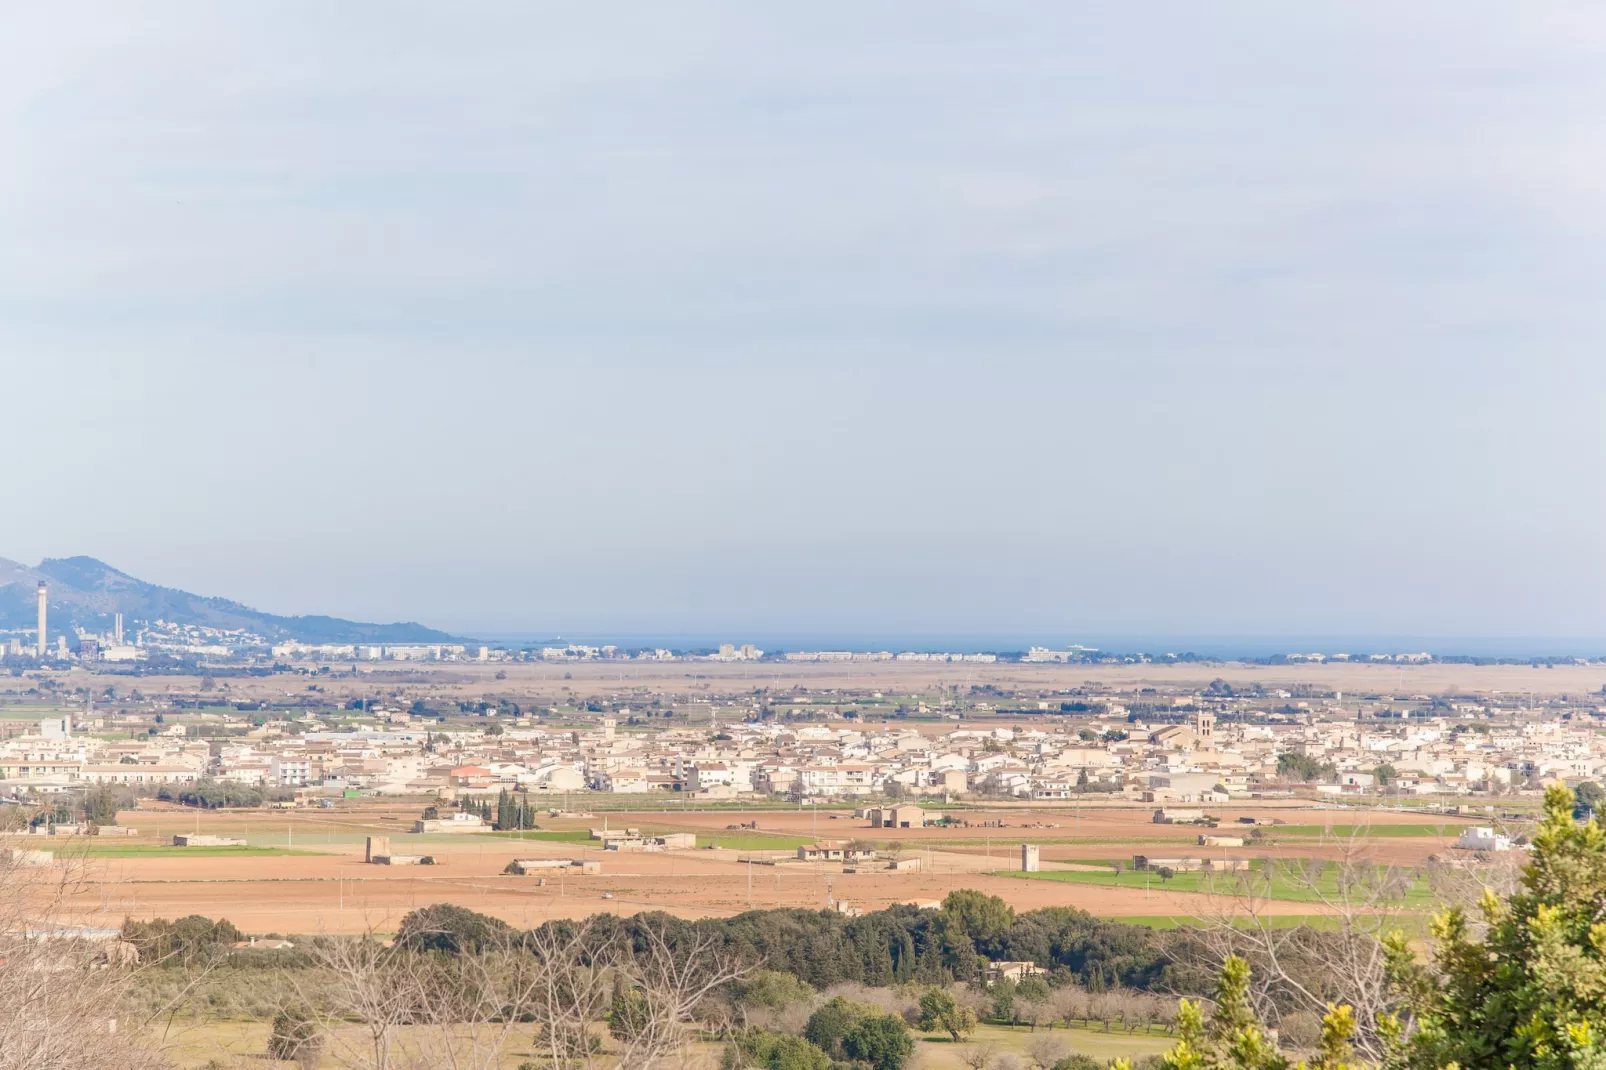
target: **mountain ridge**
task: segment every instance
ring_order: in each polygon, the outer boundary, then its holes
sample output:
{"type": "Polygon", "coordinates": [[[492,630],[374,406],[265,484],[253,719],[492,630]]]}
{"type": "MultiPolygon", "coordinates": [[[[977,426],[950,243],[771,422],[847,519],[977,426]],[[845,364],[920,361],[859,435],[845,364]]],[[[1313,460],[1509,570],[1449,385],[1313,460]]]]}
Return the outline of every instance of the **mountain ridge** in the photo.
{"type": "Polygon", "coordinates": [[[110,631],[114,614],[122,612],[126,622],[161,619],[180,624],[251,631],[270,640],[347,643],[459,642],[457,636],[413,622],[367,623],[324,615],[287,616],[267,613],[226,598],[198,594],[145,582],[94,558],[82,555],[62,558],[45,558],[34,568],[0,557],[0,629],[34,628],[36,621],[36,585],[41,581],[47,582],[50,629],[51,634],[70,634],[74,626],[97,632],[110,631]]]}

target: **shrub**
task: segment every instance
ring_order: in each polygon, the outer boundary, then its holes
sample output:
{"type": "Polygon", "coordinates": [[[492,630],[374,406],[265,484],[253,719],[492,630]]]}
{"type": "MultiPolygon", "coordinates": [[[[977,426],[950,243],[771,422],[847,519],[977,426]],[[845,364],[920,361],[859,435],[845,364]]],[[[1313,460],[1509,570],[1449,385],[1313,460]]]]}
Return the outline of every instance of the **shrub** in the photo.
{"type": "Polygon", "coordinates": [[[828,1001],[812,1014],[804,1030],[804,1038],[833,1057],[842,1054],[842,1039],[869,1013],[869,1009],[839,996],[828,1001]]]}
{"type": "Polygon", "coordinates": [[[773,970],[760,970],[738,988],[738,1003],[750,1007],[761,1007],[778,1010],[800,1003],[812,1002],[815,995],[814,990],[792,974],[773,970]]]}
{"type": "Polygon", "coordinates": [[[870,1064],[876,1070],[900,1070],[914,1052],[914,1041],[906,1024],[901,1017],[893,1015],[871,1015],[858,1020],[842,1038],[842,1050],[849,1058],[870,1064]]]}
{"type": "Polygon", "coordinates": [[[1105,1070],[1105,1066],[1097,1060],[1083,1053],[1074,1053],[1061,1059],[1054,1064],[1053,1070],[1105,1070]]]}
{"type": "Polygon", "coordinates": [[[267,1048],[268,1057],[276,1060],[296,1062],[307,1067],[314,1065],[321,1050],[323,1041],[322,1033],[310,1009],[298,1005],[282,1009],[273,1020],[267,1048]]]}
{"type": "Polygon", "coordinates": [[[920,999],[919,1028],[926,1031],[945,1031],[956,1044],[974,1031],[978,1023],[976,1013],[968,1007],[959,1005],[952,993],[940,988],[930,988],[920,999]]]}
{"type": "Polygon", "coordinates": [[[729,1070],[739,1067],[753,1067],[765,1070],[831,1070],[832,1062],[827,1054],[804,1038],[757,1029],[748,1029],[737,1035],[733,1050],[727,1050],[724,1065],[729,1070]]]}

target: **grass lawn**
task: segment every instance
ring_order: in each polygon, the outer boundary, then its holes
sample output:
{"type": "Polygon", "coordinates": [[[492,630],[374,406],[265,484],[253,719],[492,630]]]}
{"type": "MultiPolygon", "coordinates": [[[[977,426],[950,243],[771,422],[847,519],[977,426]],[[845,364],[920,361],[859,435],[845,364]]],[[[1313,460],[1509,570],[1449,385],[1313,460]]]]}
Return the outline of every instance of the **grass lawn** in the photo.
{"type": "Polygon", "coordinates": [[[65,857],[112,858],[165,857],[199,857],[240,856],[244,857],[317,855],[323,852],[260,846],[212,846],[178,847],[160,844],[100,843],[80,843],[58,853],[65,857]]]}
{"type": "MultiPolygon", "coordinates": [[[[1176,872],[1169,881],[1164,881],[1153,871],[1116,870],[1111,862],[1087,862],[1083,865],[1109,867],[1103,870],[1048,870],[1031,873],[1008,871],[995,874],[1020,879],[1034,879],[1119,887],[1233,895],[1248,892],[1274,899],[1298,902],[1321,902],[1324,896],[1336,896],[1339,892],[1337,867],[1325,864],[1313,887],[1297,876],[1292,864],[1273,859],[1254,861],[1249,873],[1231,873],[1200,871],[1176,872]]],[[[1416,877],[1406,895],[1404,905],[1409,908],[1432,909],[1438,905],[1424,877],[1416,877]]]]}
{"type": "Polygon", "coordinates": [[[1123,1056],[1135,1059],[1141,1055],[1160,1054],[1175,1045],[1175,1039],[1159,1033],[1146,1034],[1141,1032],[1129,1035],[1119,1029],[1107,1033],[1097,1026],[1091,1029],[1055,1027],[1051,1030],[1040,1025],[1035,1035],[1027,1025],[1015,1028],[988,1024],[980,1026],[964,1043],[954,1044],[946,1036],[924,1035],[917,1045],[921,1070],[961,1070],[965,1065],[961,1059],[968,1049],[990,1045],[999,1054],[1012,1054],[1025,1062],[1026,1045],[1035,1037],[1049,1036],[1061,1040],[1068,1050],[1089,1056],[1101,1063],[1123,1056]]]}
{"type": "MultiPolygon", "coordinates": [[[[1098,1025],[1091,1028],[1040,1027],[1035,1034],[1026,1025],[1016,1028],[987,1024],[980,1026],[964,1043],[954,1044],[945,1036],[915,1034],[920,1070],[965,1070],[961,1057],[971,1048],[990,1045],[998,1055],[1012,1054],[1025,1063],[1026,1047],[1034,1037],[1050,1036],[1063,1042],[1068,1050],[1089,1056],[1102,1063],[1119,1056],[1133,1057],[1161,1053],[1175,1044],[1174,1039],[1158,1033],[1128,1035],[1118,1028],[1106,1034],[1098,1025]]],[[[164,1037],[152,1034],[152,1047],[162,1047],[175,1066],[188,1070],[205,1066],[214,1059],[226,1066],[286,1066],[264,1060],[270,1025],[265,1021],[213,1021],[181,1022],[164,1037]]],[[[362,1048],[365,1040],[357,1026],[341,1027],[339,1038],[328,1045],[318,1064],[321,1070],[343,1070],[353,1065],[341,1055],[362,1048]]],[[[721,1044],[698,1044],[684,1065],[690,1070],[712,1070],[720,1065],[721,1044]]],[[[522,1033],[509,1044],[501,1066],[512,1070],[531,1056],[531,1043],[522,1033]]],[[[410,1047],[418,1043],[423,1031],[403,1026],[403,1043],[410,1047]]]]}

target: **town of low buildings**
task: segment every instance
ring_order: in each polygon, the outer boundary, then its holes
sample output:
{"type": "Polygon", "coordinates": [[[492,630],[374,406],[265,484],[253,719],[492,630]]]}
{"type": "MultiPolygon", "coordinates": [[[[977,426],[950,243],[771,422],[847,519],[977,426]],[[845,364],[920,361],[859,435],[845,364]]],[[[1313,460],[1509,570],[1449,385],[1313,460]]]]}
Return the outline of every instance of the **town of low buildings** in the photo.
{"type": "MultiPolygon", "coordinates": [[[[131,709],[62,711],[33,722],[11,721],[0,743],[0,794],[44,794],[106,783],[147,795],[212,780],[286,793],[481,798],[509,791],[551,796],[598,794],[714,801],[762,797],[808,800],[909,800],[868,811],[880,827],[913,827],[925,820],[918,799],[988,798],[1045,801],[1100,798],[1154,806],[1158,821],[1188,823],[1233,800],[1301,798],[1332,803],[1384,795],[1434,804],[1538,790],[1545,782],[1599,780],[1606,771],[1606,744],[1596,726],[1606,710],[1588,702],[1557,710],[1397,696],[1368,705],[1333,694],[1303,698],[1272,688],[1249,697],[1208,690],[1169,694],[1081,692],[1068,702],[1015,697],[948,710],[910,701],[871,723],[844,723],[840,713],[854,698],[840,694],[733,698],[687,705],[667,727],[634,723],[628,707],[567,715],[588,718],[584,728],[548,726],[542,711],[447,719],[377,702],[341,711],[347,723],[331,724],[332,715],[214,711],[196,715],[153,699],[131,709]]],[[[1473,850],[1501,850],[1505,845],[1493,838],[1465,844],[1473,850]]],[[[1201,836],[1206,847],[1224,844],[1219,836],[1201,836]]]]}

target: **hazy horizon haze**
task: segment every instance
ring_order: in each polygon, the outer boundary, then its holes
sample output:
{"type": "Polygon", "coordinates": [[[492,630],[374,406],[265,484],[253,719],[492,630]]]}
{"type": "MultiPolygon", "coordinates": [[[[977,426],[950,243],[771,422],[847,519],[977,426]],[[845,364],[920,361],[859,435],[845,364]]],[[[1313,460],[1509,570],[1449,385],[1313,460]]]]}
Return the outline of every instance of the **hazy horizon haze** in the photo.
{"type": "Polygon", "coordinates": [[[703,3],[608,12],[528,5],[186,5],[15,8],[0,35],[0,387],[8,443],[0,555],[23,562],[85,553],[143,579],[282,613],[416,621],[460,633],[691,635],[1213,636],[1606,637],[1602,495],[1606,230],[1606,16],[1585,4],[1156,5],[1114,10],[1007,4],[825,4],[792,11],[703,3]]]}

